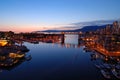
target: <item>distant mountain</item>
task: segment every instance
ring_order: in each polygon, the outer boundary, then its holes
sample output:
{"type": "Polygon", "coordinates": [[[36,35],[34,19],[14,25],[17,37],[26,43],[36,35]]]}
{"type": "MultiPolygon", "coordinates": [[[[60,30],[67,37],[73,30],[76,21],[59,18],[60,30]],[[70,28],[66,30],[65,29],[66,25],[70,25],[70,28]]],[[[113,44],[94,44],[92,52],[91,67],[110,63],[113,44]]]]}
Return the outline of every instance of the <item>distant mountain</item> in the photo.
{"type": "Polygon", "coordinates": [[[75,28],[82,28],[88,26],[101,26],[109,24],[111,24],[115,21],[117,20],[99,20],[95,21],[83,22],[71,23],[71,26],[75,28]]]}
{"type": "Polygon", "coordinates": [[[83,31],[81,32],[92,31],[96,31],[98,29],[105,28],[107,24],[113,25],[111,24],[115,21],[120,21],[120,17],[119,19],[113,20],[101,20],[86,22],[79,22],[73,23],[63,26],[62,26],[58,28],[54,28],[51,30],[37,31],[33,31],[36,32],[78,32],[83,31]]]}
{"type": "Polygon", "coordinates": [[[91,31],[96,31],[97,29],[101,29],[106,27],[106,25],[101,25],[103,26],[86,26],[81,29],[77,29],[73,31],[77,32],[82,31],[82,32],[91,31]]]}
{"type": "Polygon", "coordinates": [[[96,31],[97,29],[101,29],[106,27],[106,25],[96,26],[98,25],[94,26],[86,26],[80,29],[70,30],[51,30],[39,31],[34,31],[37,32],[78,32],[83,31],[81,32],[92,31],[96,31]]]}

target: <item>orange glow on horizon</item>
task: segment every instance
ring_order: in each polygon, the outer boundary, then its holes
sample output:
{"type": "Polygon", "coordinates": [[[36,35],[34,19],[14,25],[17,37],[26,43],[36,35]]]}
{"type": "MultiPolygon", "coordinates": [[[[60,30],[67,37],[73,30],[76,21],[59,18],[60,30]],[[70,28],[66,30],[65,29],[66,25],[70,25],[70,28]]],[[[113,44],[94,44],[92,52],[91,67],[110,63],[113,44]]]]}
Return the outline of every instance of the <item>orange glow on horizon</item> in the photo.
{"type": "Polygon", "coordinates": [[[20,32],[30,32],[37,31],[50,30],[72,30],[76,28],[74,28],[60,27],[59,25],[57,26],[58,25],[52,26],[48,26],[50,25],[46,26],[40,26],[36,25],[38,26],[30,25],[20,25],[19,26],[17,25],[12,26],[14,25],[11,26],[8,26],[2,25],[4,26],[0,26],[0,31],[11,31],[19,33],[20,32]]]}
{"type": "Polygon", "coordinates": [[[44,30],[55,29],[55,27],[51,26],[41,26],[43,27],[39,26],[34,26],[29,25],[25,26],[16,26],[18,27],[14,26],[0,26],[0,31],[8,31],[19,32],[17,33],[22,32],[27,32],[40,31],[44,30]]]}

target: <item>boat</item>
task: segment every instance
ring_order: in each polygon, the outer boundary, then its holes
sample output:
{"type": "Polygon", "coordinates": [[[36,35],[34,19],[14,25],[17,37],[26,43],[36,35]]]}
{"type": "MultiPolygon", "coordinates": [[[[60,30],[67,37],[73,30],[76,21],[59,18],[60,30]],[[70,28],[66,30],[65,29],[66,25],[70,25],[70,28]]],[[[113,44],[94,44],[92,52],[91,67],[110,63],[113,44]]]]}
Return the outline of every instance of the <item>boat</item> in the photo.
{"type": "Polygon", "coordinates": [[[120,79],[120,71],[115,70],[117,69],[112,69],[112,72],[115,77],[119,79],[120,79]]]}
{"type": "Polygon", "coordinates": [[[19,60],[18,59],[8,58],[2,62],[0,62],[0,67],[8,67],[12,66],[17,63],[18,63],[19,60]]]}
{"type": "Polygon", "coordinates": [[[111,69],[112,68],[109,64],[105,63],[102,65],[107,69],[111,69]]]}
{"type": "Polygon", "coordinates": [[[86,47],[82,49],[86,52],[92,52],[92,50],[90,48],[86,47]]]}
{"type": "Polygon", "coordinates": [[[104,69],[105,67],[104,66],[100,64],[101,65],[94,64],[96,68],[100,69],[104,69]]]}
{"type": "Polygon", "coordinates": [[[31,55],[28,56],[24,58],[27,59],[25,60],[30,61],[32,59],[31,55]]]}
{"type": "Polygon", "coordinates": [[[51,40],[47,40],[46,43],[53,43],[53,41],[51,40]]]}
{"type": "Polygon", "coordinates": [[[101,69],[101,71],[100,69],[101,73],[104,77],[104,78],[109,79],[111,79],[111,75],[109,71],[105,69],[101,69]]]}
{"type": "Polygon", "coordinates": [[[116,65],[115,68],[119,70],[120,70],[120,65],[116,65]]]}
{"type": "Polygon", "coordinates": [[[31,43],[35,44],[39,44],[39,42],[37,41],[31,41],[31,43]]]}
{"type": "Polygon", "coordinates": [[[0,40],[0,46],[5,46],[9,43],[8,42],[7,40],[0,40]]]}
{"type": "Polygon", "coordinates": [[[21,53],[9,53],[9,57],[14,58],[21,58],[25,56],[25,54],[21,53]]]}
{"type": "Polygon", "coordinates": [[[20,51],[24,52],[28,52],[30,50],[25,46],[21,46],[19,47],[20,51]]]}

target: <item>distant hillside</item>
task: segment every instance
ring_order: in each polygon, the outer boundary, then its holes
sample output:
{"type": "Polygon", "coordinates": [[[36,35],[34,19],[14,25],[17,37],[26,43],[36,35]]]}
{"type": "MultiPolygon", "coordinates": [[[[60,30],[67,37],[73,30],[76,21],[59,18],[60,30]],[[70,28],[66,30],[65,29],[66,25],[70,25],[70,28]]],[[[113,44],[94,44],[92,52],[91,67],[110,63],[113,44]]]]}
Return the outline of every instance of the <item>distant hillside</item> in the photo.
{"type": "Polygon", "coordinates": [[[77,29],[73,31],[77,32],[82,31],[82,32],[91,31],[96,31],[97,29],[101,29],[106,27],[106,25],[101,25],[103,26],[86,26],[81,29],[77,29]]]}
{"type": "Polygon", "coordinates": [[[81,32],[92,31],[96,31],[97,29],[101,29],[106,27],[106,25],[101,25],[103,26],[86,26],[80,29],[72,30],[51,30],[39,31],[34,31],[37,32],[78,32],[83,31],[81,32]]]}

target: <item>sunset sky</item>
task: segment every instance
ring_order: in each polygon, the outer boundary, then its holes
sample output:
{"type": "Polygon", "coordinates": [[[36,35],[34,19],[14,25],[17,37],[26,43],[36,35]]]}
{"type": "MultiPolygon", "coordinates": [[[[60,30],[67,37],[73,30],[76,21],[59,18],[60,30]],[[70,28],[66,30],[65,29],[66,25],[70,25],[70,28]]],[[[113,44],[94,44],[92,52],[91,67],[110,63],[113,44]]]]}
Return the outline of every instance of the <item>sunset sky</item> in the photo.
{"type": "Polygon", "coordinates": [[[72,26],[69,24],[73,23],[80,22],[94,21],[99,20],[110,20],[119,19],[120,17],[120,0],[0,0],[0,31],[7,31],[24,32],[29,32],[38,30],[57,29],[65,29],[62,27],[67,26],[72,26]]]}

